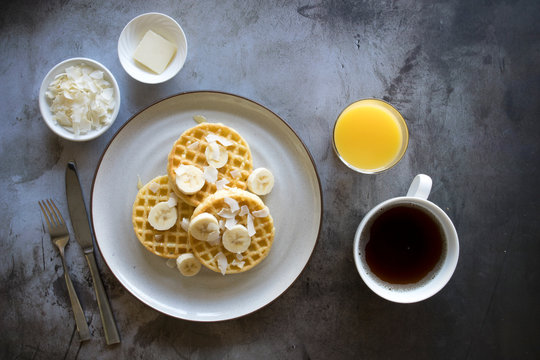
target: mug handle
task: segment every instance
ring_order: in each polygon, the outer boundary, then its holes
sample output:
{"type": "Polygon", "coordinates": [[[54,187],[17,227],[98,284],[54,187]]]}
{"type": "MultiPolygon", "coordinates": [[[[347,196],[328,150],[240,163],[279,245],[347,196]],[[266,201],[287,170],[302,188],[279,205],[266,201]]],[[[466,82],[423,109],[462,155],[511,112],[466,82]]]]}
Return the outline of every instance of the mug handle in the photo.
{"type": "Polygon", "coordinates": [[[430,193],[432,185],[432,179],[428,175],[422,174],[418,174],[413,180],[410,186],[406,196],[409,197],[416,197],[424,199],[427,199],[430,193]]]}

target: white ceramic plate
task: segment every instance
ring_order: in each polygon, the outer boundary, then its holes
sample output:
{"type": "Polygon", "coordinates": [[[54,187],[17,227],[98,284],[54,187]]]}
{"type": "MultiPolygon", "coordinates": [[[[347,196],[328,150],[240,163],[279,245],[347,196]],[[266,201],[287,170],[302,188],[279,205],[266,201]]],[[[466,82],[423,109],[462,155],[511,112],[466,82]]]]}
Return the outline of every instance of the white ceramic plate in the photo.
{"type": "Polygon", "coordinates": [[[104,259],[118,280],[136,297],[153,308],[171,316],[194,321],[218,321],[240,317],[263,307],[278,297],[294,282],[308,262],[318,238],[322,219],[322,200],[320,183],[314,163],[307,149],[291,128],[273,112],[256,103],[238,96],[216,92],[194,92],[177,95],[158,102],[134,116],[117,132],[105,151],[95,173],[91,198],[91,214],[97,243],[104,259]],[[183,131],[196,125],[193,115],[203,115],[211,122],[221,122],[237,130],[248,142],[252,151],[254,167],[267,167],[274,173],[276,183],[271,193],[264,198],[274,218],[276,232],[273,246],[267,258],[255,268],[244,273],[224,276],[204,268],[196,277],[184,277],[174,268],[167,266],[167,261],[147,251],[138,241],[133,231],[131,220],[132,205],[137,193],[137,175],[144,184],[156,176],[166,174],[167,156],[173,144],[183,131]]]}

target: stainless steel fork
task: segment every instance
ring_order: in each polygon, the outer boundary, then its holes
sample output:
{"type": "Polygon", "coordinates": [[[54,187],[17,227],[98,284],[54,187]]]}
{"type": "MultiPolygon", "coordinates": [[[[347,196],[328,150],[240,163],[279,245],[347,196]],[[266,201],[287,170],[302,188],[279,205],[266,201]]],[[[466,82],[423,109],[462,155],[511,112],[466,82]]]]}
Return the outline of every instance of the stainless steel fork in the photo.
{"type": "Polygon", "coordinates": [[[64,275],[68,291],[79,336],[80,342],[90,340],[91,337],[85,316],[71,280],[69,274],[64,255],[64,250],[69,240],[69,235],[66,224],[59,210],[51,199],[49,199],[38,202],[47,223],[52,242],[56,245],[60,253],[64,271],[64,275]]]}

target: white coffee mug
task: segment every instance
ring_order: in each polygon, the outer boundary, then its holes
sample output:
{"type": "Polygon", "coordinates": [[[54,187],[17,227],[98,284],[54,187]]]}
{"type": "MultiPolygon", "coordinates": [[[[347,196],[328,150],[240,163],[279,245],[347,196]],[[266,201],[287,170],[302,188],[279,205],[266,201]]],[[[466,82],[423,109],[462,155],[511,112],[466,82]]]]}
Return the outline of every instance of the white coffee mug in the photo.
{"type": "Polygon", "coordinates": [[[445,286],[452,276],[457,264],[459,253],[459,245],[457,233],[451,220],[443,210],[427,199],[431,190],[432,182],[430,177],[420,173],[413,180],[406,196],[393,198],[381,203],[368,212],[362,220],[357,229],[354,240],[354,258],[358,272],[365,283],[371,290],[383,298],[398,303],[411,303],[421,301],[430,297],[438,292],[445,286]],[[384,281],[372,272],[366,260],[365,250],[370,238],[370,229],[375,220],[386,211],[401,205],[419,208],[438,224],[443,240],[443,250],[435,267],[420,281],[408,284],[394,284],[384,281]]]}

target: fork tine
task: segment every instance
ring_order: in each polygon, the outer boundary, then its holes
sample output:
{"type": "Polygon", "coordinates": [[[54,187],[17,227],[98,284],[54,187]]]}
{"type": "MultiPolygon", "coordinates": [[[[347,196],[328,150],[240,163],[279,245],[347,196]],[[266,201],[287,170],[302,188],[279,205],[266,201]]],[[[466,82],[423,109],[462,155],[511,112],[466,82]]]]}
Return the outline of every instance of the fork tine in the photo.
{"type": "Polygon", "coordinates": [[[38,201],[38,203],[41,209],[48,226],[49,230],[50,232],[52,227],[51,222],[49,216],[49,212],[46,203],[43,201],[38,201]]]}
{"type": "Polygon", "coordinates": [[[55,211],[54,210],[55,217],[59,224],[62,225],[64,224],[64,220],[62,216],[60,211],[59,210],[56,206],[53,200],[51,199],[49,199],[50,203],[54,207],[55,211]]]}
{"type": "Polygon", "coordinates": [[[43,201],[45,205],[45,208],[49,217],[50,222],[52,227],[56,227],[57,225],[57,220],[51,205],[50,204],[49,199],[47,199],[43,201]]]}
{"type": "Polygon", "coordinates": [[[56,212],[53,207],[52,204],[52,200],[50,199],[46,199],[47,209],[48,207],[50,218],[51,216],[51,222],[52,222],[54,226],[58,226],[59,221],[56,212]]]}

